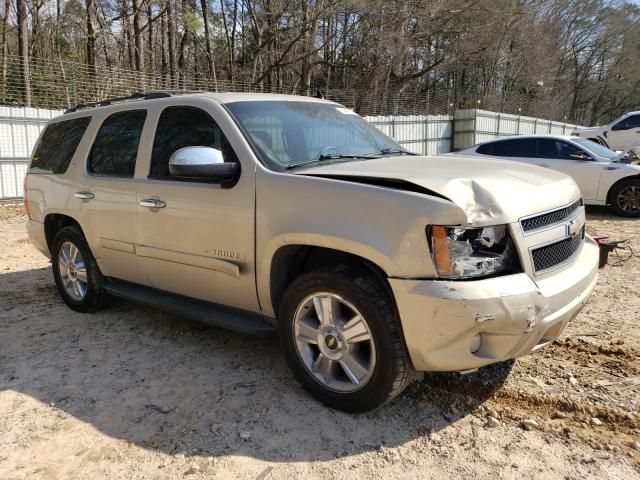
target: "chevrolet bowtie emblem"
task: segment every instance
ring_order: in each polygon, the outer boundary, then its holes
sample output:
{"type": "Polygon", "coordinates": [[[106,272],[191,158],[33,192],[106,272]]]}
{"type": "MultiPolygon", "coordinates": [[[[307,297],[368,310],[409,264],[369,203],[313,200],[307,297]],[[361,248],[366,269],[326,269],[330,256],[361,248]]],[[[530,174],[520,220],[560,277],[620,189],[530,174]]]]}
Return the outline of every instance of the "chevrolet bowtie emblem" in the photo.
{"type": "Polygon", "coordinates": [[[580,232],[581,228],[577,220],[578,219],[574,219],[569,222],[566,226],[566,232],[567,236],[573,237],[577,236],[580,232]]]}

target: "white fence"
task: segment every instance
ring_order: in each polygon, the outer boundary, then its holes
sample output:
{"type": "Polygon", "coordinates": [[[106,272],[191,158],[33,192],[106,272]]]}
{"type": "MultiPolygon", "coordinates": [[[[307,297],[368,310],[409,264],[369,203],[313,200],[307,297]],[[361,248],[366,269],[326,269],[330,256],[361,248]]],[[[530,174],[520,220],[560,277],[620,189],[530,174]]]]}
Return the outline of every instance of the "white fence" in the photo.
{"type": "Polygon", "coordinates": [[[452,139],[452,115],[412,115],[410,116],[369,116],[364,118],[384,133],[392,137],[401,145],[411,151],[423,155],[433,155],[450,152],[452,139]]]}
{"type": "MultiPolygon", "coordinates": [[[[383,132],[394,138],[403,146],[409,150],[422,155],[435,155],[465,148],[480,142],[507,135],[532,134],[568,134],[574,129],[575,125],[534,118],[473,109],[456,111],[454,116],[445,115],[395,116],[370,116],[364,118],[383,132]]],[[[22,197],[22,185],[30,155],[39,134],[48,120],[63,113],[62,111],[31,108],[22,108],[0,107],[0,199],[22,197]]]]}
{"type": "Polygon", "coordinates": [[[31,108],[0,107],[0,198],[13,198],[22,196],[22,184],[31,152],[40,133],[49,119],[61,114],[63,111],[31,108]]]}
{"type": "Polygon", "coordinates": [[[505,136],[539,134],[554,134],[561,135],[570,134],[577,126],[572,124],[557,122],[531,117],[499,113],[475,109],[456,111],[454,117],[454,150],[464,149],[481,142],[505,136]]]}

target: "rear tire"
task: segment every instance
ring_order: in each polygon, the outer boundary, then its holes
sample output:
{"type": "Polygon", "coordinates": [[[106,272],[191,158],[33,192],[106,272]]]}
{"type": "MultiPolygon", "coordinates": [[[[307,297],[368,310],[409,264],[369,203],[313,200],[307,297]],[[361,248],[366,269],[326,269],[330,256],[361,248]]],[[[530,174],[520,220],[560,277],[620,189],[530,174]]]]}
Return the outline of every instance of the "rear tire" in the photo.
{"type": "Polygon", "coordinates": [[[63,300],[70,308],[79,312],[91,312],[99,310],[108,305],[112,298],[103,288],[104,280],[82,232],[78,227],[70,226],[61,229],[54,238],[52,249],[52,268],[55,281],[59,293],[63,300]]]}
{"type": "Polygon", "coordinates": [[[620,183],[613,188],[610,195],[611,205],[615,213],[620,216],[635,218],[640,217],[640,180],[636,179],[631,179],[620,183]]]}
{"type": "Polygon", "coordinates": [[[330,269],[318,269],[302,275],[295,280],[286,291],[281,304],[278,326],[280,338],[286,360],[295,377],[308,392],[328,406],[348,412],[364,412],[377,408],[400,394],[407,386],[412,378],[399,324],[392,299],[374,275],[363,269],[342,266],[330,269]]]}

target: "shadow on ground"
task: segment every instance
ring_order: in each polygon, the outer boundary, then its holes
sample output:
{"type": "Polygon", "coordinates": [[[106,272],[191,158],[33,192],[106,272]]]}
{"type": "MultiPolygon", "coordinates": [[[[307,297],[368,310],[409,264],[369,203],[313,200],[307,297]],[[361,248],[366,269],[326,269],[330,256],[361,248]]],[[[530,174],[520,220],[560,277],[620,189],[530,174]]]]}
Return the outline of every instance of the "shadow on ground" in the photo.
{"type": "Polygon", "coordinates": [[[618,222],[636,222],[639,220],[636,218],[628,218],[620,216],[615,215],[612,208],[608,206],[590,205],[585,206],[587,222],[591,219],[606,220],[618,222]]]}
{"type": "MultiPolygon", "coordinates": [[[[458,374],[437,374],[411,387],[407,393],[391,404],[369,414],[350,415],[324,407],[303,391],[293,379],[282,359],[275,336],[254,337],[220,330],[130,303],[117,301],[107,310],[93,314],[78,314],[68,309],[58,297],[48,268],[0,274],[0,391],[11,390],[28,395],[92,425],[104,434],[162,452],[209,456],[237,454],[273,461],[325,460],[404,443],[421,435],[444,428],[475,409],[503,384],[510,370],[509,364],[481,370],[480,388],[448,389],[447,385],[460,384],[458,374]],[[240,432],[250,432],[250,441],[240,439],[240,432]]],[[[11,417],[6,423],[20,421],[11,417]]]]}

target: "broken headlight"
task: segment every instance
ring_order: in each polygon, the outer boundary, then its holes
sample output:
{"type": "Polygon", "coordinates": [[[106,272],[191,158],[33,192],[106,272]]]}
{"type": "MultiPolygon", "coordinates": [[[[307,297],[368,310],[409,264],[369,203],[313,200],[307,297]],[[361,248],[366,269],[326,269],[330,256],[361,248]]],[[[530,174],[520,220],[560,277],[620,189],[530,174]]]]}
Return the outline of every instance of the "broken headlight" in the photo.
{"type": "Polygon", "coordinates": [[[439,277],[451,279],[467,279],[514,271],[519,268],[518,256],[506,225],[475,228],[466,228],[455,226],[431,226],[428,231],[432,256],[439,277]]]}

